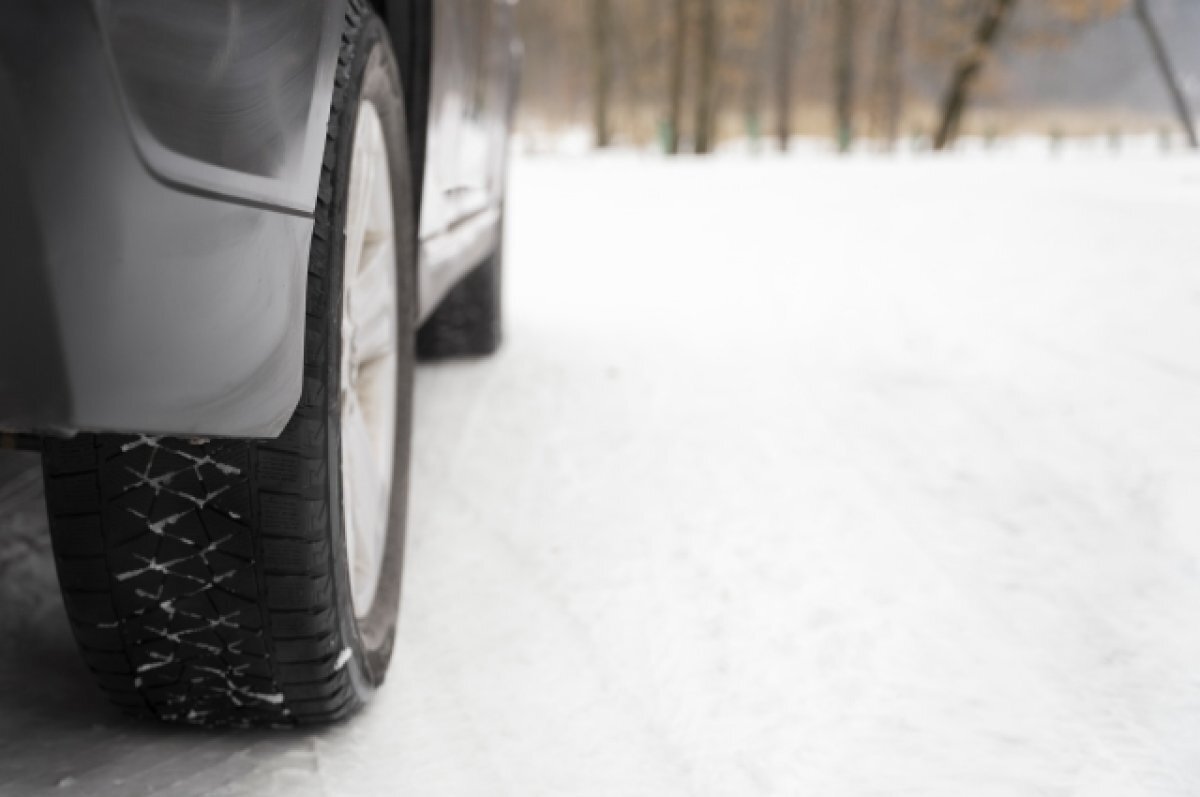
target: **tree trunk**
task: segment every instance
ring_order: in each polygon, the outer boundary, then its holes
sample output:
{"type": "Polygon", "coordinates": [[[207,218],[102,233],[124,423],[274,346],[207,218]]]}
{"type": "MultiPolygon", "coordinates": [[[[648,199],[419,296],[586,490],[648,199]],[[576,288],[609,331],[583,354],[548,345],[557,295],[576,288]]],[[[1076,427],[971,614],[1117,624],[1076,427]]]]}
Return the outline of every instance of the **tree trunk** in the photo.
{"type": "Polygon", "coordinates": [[[894,150],[899,134],[900,123],[903,113],[905,86],[903,66],[903,0],[892,0],[883,40],[882,67],[882,127],[887,150],[894,150]]]}
{"type": "Polygon", "coordinates": [[[934,150],[943,150],[951,144],[957,135],[973,86],[992,51],[1004,24],[1011,15],[1017,0],[991,0],[973,35],[970,49],[959,59],[942,102],[940,122],[933,143],[934,150]]]}
{"type": "Polygon", "coordinates": [[[1174,108],[1187,137],[1190,147],[1194,149],[1200,148],[1192,115],[1165,46],[1149,8],[1147,0],[1135,0],[1134,6],[1136,15],[1144,31],[1162,78],[1170,95],[1174,108]]]}
{"type": "Polygon", "coordinates": [[[849,149],[853,139],[854,88],[855,78],[855,0],[835,0],[835,53],[834,88],[835,134],[839,152],[846,153],[849,149]]]}
{"type": "Polygon", "coordinates": [[[714,144],[715,100],[715,69],[717,57],[717,26],[715,0],[700,0],[700,30],[698,79],[695,126],[695,153],[706,154],[710,152],[714,144]]]}
{"type": "Polygon", "coordinates": [[[609,114],[612,83],[611,42],[611,17],[610,0],[592,0],[591,32],[593,56],[593,114],[595,147],[602,148],[609,146],[611,135],[609,114]]]}
{"type": "Polygon", "coordinates": [[[666,132],[666,151],[668,155],[678,154],[680,146],[680,132],[682,116],[684,85],[684,72],[686,60],[687,20],[687,0],[674,0],[673,11],[671,51],[669,69],[668,128],[666,132]]]}
{"type": "Polygon", "coordinates": [[[777,0],[776,15],[776,47],[775,58],[776,118],[778,143],[780,151],[786,151],[790,146],[792,111],[792,75],[794,58],[793,47],[793,0],[777,0]]]}

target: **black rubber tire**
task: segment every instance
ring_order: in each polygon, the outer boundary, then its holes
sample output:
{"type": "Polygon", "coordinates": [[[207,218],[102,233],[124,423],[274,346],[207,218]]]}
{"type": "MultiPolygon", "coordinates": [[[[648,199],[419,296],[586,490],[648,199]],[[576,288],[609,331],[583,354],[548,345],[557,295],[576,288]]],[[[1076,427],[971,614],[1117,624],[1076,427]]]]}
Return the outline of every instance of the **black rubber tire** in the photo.
{"type": "Polygon", "coordinates": [[[132,715],[213,726],[287,726],[341,719],[366,702],[383,679],[394,642],[407,501],[415,323],[401,324],[395,474],[384,568],[375,602],[365,618],[356,619],[352,604],[340,501],[339,342],[346,195],[353,138],[360,99],[369,98],[378,110],[388,140],[398,253],[398,291],[402,318],[415,319],[415,239],[401,85],[384,27],[363,1],[351,0],[340,55],[309,264],[303,396],[281,437],[271,440],[198,440],[83,434],[69,440],[47,440],[43,453],[51,533],[66,610],[87,663],[112,701],[132,715]]]}
{"type": "Polygon", "coordinates": [[[502,313],[503,235],[495,252],[466,276],[452,289],[420,328],[417,335],[417,350],[419,358],[426,361],[451,358],[484,356],[496,353],[502,342],[502,313]]]}

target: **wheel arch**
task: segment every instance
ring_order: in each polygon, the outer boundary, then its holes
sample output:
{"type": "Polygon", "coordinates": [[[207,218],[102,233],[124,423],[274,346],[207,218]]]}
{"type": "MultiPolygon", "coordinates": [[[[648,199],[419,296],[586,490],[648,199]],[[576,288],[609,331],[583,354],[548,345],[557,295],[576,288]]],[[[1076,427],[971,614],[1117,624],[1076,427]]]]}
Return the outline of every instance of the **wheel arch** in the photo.
{"type": "Polygon", "coordinates": [[[372,7],[386,23],[399,64],[404,95],[413,190],[413,205],[419,226],[423,190],[432,64],[433,24],[433,0],[370,0],[372,7]]]}

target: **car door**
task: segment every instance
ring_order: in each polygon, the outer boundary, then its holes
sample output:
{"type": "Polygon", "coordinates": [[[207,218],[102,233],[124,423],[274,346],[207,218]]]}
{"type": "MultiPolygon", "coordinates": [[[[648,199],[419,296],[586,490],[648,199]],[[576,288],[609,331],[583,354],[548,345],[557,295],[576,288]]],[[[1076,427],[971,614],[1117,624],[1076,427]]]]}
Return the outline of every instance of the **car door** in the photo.
{"type": "Polygon", "coordinates": [[[421,294],[422,314],[427,314],[434,304],[456,281],[494,249],[499,237],[499,205],[502,192],[502,172],[496,165],[505,150],[512,83],[512,5],[510,0],[438,0],[434,7],[433,46],[428,135],[420,232],[422,253],[421,294]]]}
{"type": "Polygon", "coordinates": [[[433,58],[430,88],[429,127],[426,155],[424,199],[422,205],[421,237],[423,241],[444,233],[469,212],[471,205],[462,153],[466,136],[465,124],[470,112],[473,80],[478,69],[472,39],[479,0],[438,0],[434,8],[433,31],[433,58]]]}
{"type": "Polygon", "coordinates": [[[514,3],[510,0],[477,0],[467,4],[471,6],[470,30],[466,33],[471,49],[469,94],[463,108],[460,181],[470,203],[478,210],[498,204],[503,192],[503,167],[508,140],[510,118],[516,86],[516,50],[514,3]]]}

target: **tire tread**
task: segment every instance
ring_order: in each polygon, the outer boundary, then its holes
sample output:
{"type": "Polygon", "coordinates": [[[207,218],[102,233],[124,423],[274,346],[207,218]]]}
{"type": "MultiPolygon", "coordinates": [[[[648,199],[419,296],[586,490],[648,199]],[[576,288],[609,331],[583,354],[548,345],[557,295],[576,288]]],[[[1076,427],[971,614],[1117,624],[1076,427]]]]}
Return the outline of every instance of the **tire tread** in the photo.
{"type": "Polygon", "coordinates": [[[337,141],[360,27],[369,12],[362,0],[350,0],[338,63],[310,254],[301,402],[280,438],[271,441],[219,440],[205,442],[162,437],[81,434],[69,440],[46,439],[43,456],[50,527],[67,614],[85,661],[111,702],[130,715],[209,726],[289,726],[341,719],[361,704],[340,654],[345,645],[331,573],[334,561],[329,542],[328,460],[330,394],[323,379],[329,368],[329,268],[338,246],[331,219],[337,141]]]}

